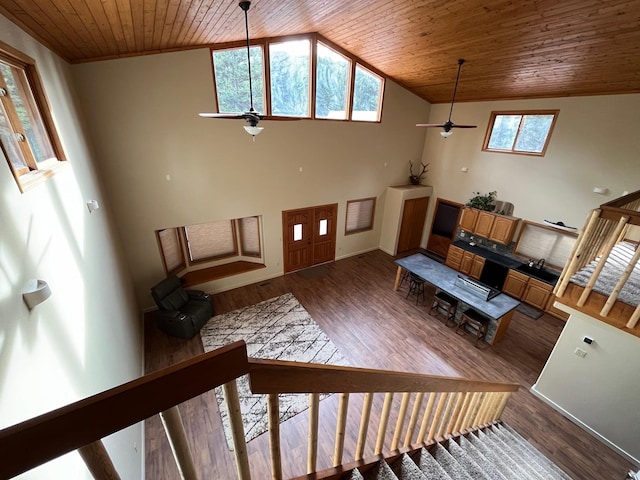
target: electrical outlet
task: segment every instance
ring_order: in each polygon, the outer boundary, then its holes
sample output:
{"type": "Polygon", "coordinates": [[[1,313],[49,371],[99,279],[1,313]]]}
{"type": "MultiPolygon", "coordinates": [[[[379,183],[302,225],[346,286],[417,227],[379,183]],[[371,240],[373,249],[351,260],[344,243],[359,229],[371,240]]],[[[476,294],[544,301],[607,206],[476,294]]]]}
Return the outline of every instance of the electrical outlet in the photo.
{"type": "Polygon", "coordinates": [[[576,348],[574,352],[574,354],[580,357],[584,358],[587,354],[587,352],[579,348],[576,348]]]}

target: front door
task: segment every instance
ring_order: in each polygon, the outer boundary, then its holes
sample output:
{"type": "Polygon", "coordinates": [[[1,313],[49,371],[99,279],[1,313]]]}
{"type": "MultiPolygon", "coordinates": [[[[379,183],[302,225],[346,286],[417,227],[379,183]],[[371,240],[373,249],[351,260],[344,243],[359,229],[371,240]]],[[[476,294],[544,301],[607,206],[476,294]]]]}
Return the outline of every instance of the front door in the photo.
{"type": "Polygon", "coordinates": [[[334,260],[335,254],[337,211],[337,204],[332,204],[287,211],[283,211],[283,246],[284,272],[286,273],[334,260]]]}

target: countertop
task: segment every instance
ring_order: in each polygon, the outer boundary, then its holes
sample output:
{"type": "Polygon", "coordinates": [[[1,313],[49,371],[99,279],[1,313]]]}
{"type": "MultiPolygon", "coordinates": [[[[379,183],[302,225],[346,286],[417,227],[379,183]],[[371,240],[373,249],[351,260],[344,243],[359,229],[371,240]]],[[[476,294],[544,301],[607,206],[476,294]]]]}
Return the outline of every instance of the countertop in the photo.
{"type": "MultiPolygon", "coordinates": [[[[457,238],[452,245],[499,264],[511,269],[515,270],[526,262],[525,260],[512,254],[500,253],[480,245],[471,245],[463,240],[457,238]]],[[[541,281],[552,285],[556,284],[560,274],[548,269],[542,269],[542,275],[538,275],[537,271],[534,269],[530,271],[519,272],[541,281]],[[550,278],[543,278],[545,277],[552,277],[550,278]]]]}

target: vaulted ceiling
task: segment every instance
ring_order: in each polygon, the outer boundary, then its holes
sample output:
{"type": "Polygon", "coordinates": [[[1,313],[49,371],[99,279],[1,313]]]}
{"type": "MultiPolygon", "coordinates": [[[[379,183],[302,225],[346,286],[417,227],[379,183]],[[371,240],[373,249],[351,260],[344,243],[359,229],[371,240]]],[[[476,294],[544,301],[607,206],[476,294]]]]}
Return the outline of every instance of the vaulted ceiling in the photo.
{"type": "MultiPolygon", "coordinates": [[[[253,0],[249,14],[250,37],[259,38],[316,32],[370,64],[395,81],[432,103],[450,102],[459,58],[465,58],[457,100],[466,101],[628,93],[640,92],[640,0],[349,0],[253,0]]],[[[167,51],[241,40],[244,36],[244,15],[236,0],[1,0],[0,12],[69,62],[80,62],[167,51]]]]}

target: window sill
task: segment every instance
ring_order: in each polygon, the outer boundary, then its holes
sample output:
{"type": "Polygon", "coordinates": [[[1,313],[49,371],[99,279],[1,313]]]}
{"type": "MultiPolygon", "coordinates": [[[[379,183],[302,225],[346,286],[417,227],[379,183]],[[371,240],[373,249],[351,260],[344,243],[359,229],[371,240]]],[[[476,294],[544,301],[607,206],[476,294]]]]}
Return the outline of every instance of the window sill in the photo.
{"type": "Polygon", "coordinates": [[[188,272],[182,277],[184,287],[190,287],[212,281],[243,273],[254,271],[266,267],[263,263],[258,263],[243,261],[237,261],[229,263],[206,268],[188,272]]]}
{"type": "Polygon", "coordinates": [[[45,181],[58,173],[67,167],[67,163],[63,161],[55,161],[55,163],[47,163],[46,168],[42,168],[38,170],[35,170],[17,177],[17,181],[22,194],[45,181]]]}

